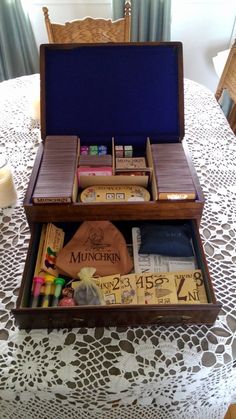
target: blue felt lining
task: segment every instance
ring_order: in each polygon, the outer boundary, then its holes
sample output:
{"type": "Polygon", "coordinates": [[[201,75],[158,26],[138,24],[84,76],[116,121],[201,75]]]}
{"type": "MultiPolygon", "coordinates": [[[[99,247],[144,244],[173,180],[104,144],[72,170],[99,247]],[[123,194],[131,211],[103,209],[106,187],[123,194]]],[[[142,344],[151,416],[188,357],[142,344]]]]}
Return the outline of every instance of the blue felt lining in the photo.
{"type": "Polygon", "coordinates": [[[45,129],[45,135],[77,135],[88,139],[88,144],[95,141],[89,141],[89,137],[106,138],[117,137],[119,143],[132,143],[123,139],[132,136],[135,142],[143,143],[148,135],[155,142],[175,142],[179,140],[181,134],[180,119],[180,107],[183,101],[179,96],[179,83],[182,83],[178,65],[182,50],[180,43],[146,44],[136,44],[93,45],[76,45],[70,46],[50,44],[41,46],[41,60],[43,60],[41,75],[44,92],[45,120],[41,122],[45,129]]]}

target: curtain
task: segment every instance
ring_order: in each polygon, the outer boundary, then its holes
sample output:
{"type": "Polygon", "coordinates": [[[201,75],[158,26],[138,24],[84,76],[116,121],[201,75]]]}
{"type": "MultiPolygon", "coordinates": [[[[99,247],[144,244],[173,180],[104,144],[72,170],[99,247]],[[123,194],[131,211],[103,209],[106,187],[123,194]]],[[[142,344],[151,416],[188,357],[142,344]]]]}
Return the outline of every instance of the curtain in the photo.
{"type": "MultiPolygon", "coordinates": [[[[131,41],[169,41],[170,39],[171,10],[171,0],[131,0],[131,41]]],[[[112,0],[113,16],[113,20],[123,17],[124,11],[125,0],[112,0]]]]}
{"type": "Polygon", "coordinates": [[[227,90],[223,90],[223,92],[220,99],[219,100],[220,105],[223,111],[227,118],[228,115],[229,116],[233,103],[233,102],[229,95],[227,90]]]}
{"type": "Polygon", "coordinates": [[[0,81],[7,80],[7,79],[29,74],[35,73],[39,71],[39,56],[37,46],[34,37],[29,18],[24,11],[20,0],[0,0],[0,81]]]}

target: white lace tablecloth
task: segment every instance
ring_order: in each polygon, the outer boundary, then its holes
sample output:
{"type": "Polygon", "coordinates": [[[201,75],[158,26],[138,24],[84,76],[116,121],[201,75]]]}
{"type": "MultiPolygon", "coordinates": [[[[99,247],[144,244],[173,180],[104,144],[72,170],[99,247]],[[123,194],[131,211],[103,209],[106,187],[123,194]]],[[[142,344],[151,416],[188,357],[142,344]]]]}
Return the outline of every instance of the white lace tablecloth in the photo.
{"type": "Polygon", "coordinates": [[[233,363],[236,356],[235,330],[236,326],[236,140],[211,92],[199,84],[185,80],[186,139],[205,194],[206,201],[201,226],[201,233],[217,299],[223,306],[220,316],[213,327],[202,326],[111,328],[56,330],[19,331],[10,310],[15,306],[23,270],[29,238],[29,230],[22,205],[24,195],[39,142],[39,125],[30,118],[30,103],[32,99],[32,88],[38,87],[39,77],[35,75],[11,80],[0,84],[0,151],[6,153],[13,168],[19,198],[16,207],[0,210],[0,323],[0,419],[85,419],[222,419],[236,391],[236,378],[233,372],[233,363]]]}

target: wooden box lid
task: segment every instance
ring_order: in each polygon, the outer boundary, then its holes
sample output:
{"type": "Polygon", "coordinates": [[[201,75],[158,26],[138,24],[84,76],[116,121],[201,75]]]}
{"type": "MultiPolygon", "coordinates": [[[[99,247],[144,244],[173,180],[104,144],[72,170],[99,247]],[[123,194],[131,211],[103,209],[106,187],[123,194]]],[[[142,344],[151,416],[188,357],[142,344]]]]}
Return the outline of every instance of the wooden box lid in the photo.
{"type": "Polygon", "coordinates": [[[184,135],[183,82],[183,71],[182,44],[178,42],[163,42],[159,43],[88,44],[49,44],[41,45],[40,52],[41,94],[41,132],[43,141],[47,135],[76,135],[82,138],[88,138],[88,143],[100,138],[104,141],[109,141],[111,137],[121,138],[120,144],[127,138],[132,137],[134,143],[142,142],[148,135],[152,142],[180,142],[184,135]]]}

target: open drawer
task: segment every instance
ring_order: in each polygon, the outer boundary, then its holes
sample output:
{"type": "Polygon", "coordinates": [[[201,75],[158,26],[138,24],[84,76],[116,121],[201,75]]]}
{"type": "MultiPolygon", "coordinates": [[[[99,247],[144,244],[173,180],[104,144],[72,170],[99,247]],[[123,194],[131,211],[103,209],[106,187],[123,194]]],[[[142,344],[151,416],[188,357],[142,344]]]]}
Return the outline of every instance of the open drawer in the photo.
{"type": "MultiPolygon", "coordinates": [[[[32,285],[42,226],[41,222],[32,224],[32,233],[21,286],[16,308],[12,310],[18,324],[20,328],[71,328],[84,326],[88,327],[107,326],[134,326],[158,324],[170,325],[177,324],[213,324],[219,312],[221,305],[216,302],[214,292],[197,226],[196,220],[185,220],[190,229],[196,269],[201,270],[206,296],[207,302],[194,304],[184,304],[180,301],[176,304],[120,304],[89,306],[90,305],[67,307],[49,307],[45,308],[41,307],[30,307],[32,285]]],[[[132,228],[140,225],[141,221],[112,221],[115,226],[121,231],[125,238],[127,244],[132,244],[132,228]]],[[[55,225],[63,228],[66,232],[65,243],[70,239],[78,228],[80,224],[78,221],[73,223],[55,223],[55,225]]],[[[173,221],[174,225],[179,223],[179,221],[173,221]]]]}

